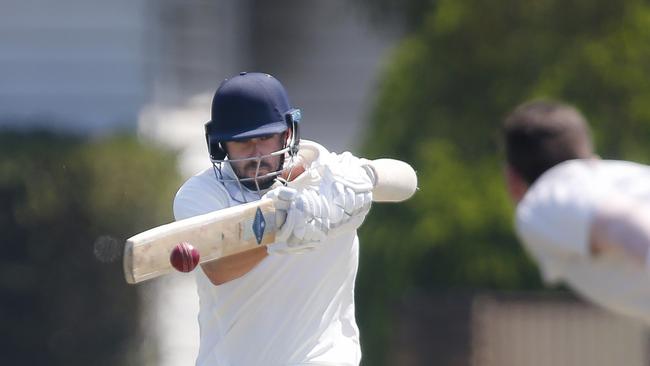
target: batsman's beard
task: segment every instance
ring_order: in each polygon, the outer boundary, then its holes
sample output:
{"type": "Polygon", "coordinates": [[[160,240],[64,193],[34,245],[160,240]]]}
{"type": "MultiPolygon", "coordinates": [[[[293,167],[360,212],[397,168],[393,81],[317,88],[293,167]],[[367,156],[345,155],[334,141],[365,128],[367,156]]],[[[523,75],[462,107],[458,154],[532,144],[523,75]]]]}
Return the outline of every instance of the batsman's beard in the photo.
{"type": "Polygon", "coordinates": [[[265,190],[269,188],[273,185],[278,174],[280,174],[284,161],[284,156],[281,156],[274,169],[273,165],[267,160],[269,158],[262,158],[245,162],[243,166],[238,165],[231,161],[231,166],[233,170],[243,186],[250,190],[265,190]],[[278,173],[274,175],[268,175],[272,173],[278,173]]]}

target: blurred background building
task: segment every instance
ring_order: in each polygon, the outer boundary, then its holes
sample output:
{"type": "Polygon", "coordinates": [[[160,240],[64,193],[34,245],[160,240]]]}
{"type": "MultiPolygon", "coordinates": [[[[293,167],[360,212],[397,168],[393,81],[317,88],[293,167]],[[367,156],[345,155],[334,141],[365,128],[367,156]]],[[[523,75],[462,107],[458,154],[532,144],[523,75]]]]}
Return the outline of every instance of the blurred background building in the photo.
{"type": "Polygon", "coordinates": [[[336,150],[351,148],[363,122],[378,71],[399,34],[397,29],[387,29],[380,33],[372,29],[365,18],[349,2],[342,0],[328,2],[284,0],[280,2],[249,1],[151,1],[147,0],[104,2],[68,0],[58,2],[5,0],[2,4],[0,56],[0,113],[5,127],[28,128],[38,125],[41,115],[58,121],[45,127],[54,130],[92,135],[136,128],[135,123],[140,121],[146,131],[155,134],[154,124],[171,124],[177,117],[173,111],[199,110],[198,120],[184,119],[176,122],[194,129],[209,118],[209,103],[213,92],[224,78],[242,71],[265,71],[277,76],[289,90],[294,104],[303,108],[305,113],[304,136],[321,140],[336,150]]]}
{"type": "Polygon", "coordinates": [[[53,130],[83,134],[94,134],[124,129],[132,129],[142,106],[150,100],[153,89],[154,71],[150,67],[155,49],[147,37],[155,32],[150,5],[145,0],[111,2],[66,0],[60,2],[5,0],[1,2],[0,43],[0,111],[4,125],[11,121],[13,128],[29,128],[44,121],[57,121],[44,126],[53,130]]]}

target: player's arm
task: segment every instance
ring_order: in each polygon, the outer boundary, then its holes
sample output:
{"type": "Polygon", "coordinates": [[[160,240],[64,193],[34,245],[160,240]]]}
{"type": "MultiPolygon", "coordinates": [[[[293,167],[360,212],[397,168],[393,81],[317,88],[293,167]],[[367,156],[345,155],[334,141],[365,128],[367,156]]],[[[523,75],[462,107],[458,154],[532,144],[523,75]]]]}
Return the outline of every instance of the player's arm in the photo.
{"type": "Polygon", "coordinates": [[[250,271],[268,255],[266,247],[261,247],[211,261],[201,264],[201,268],[210,281],[215,285],[220,285],[233,280],[242,276],[250,271]]]}
{"type": "Polygon", "coordinates": [[[600,256],[608,253],[622,255],[645,267],[647,261],[650,243],[650,216],[648,207],[641,204],[638,200],[633,200],[619,195],[605,200],[596,207],[592,220],[590,230],[590,251],[593,256],[600,256]]]}

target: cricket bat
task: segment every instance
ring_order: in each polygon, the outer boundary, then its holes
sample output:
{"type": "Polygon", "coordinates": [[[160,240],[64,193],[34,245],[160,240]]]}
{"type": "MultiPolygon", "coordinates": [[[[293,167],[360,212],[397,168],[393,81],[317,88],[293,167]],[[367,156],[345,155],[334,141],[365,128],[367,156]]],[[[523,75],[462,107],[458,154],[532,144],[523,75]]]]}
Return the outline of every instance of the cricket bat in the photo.
{"type": "MultiPolygon", "coordinates": [[[[285,216],[276,211],[272,199],[264,198],[257,201],[224,209],[159,226],[135,235],[126,241],[123,259],[124,274],[127,282],[133,284],[158,277],[174,270],[170,262],[170,255],[174,247],[181,242],[188,242],[200,252],[200,264],[221,258],[275,242],[275,233],[284,222],[285,216]]],[[[370,161],[370,166],[374,172],[373,202],[399,202],[410,198],[417,189],[417,176],[412,167],[404,162],[392,159],[379,159],[370,161]]]]}

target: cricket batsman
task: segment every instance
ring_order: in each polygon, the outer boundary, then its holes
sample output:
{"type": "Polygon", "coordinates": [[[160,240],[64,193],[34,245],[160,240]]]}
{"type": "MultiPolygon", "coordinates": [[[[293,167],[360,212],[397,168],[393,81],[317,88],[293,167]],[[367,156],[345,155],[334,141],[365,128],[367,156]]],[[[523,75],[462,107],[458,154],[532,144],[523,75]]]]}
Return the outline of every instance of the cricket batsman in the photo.
{"type": "Polygon", "coordinates": [[[205,125],[206,139],[212,166],[192,177],[182,185],[174,200],[174,216],[179,220],[267,197],[275,199],[275,206],[287,213],[286,223],[278,230],[276,243],[202,264],[200,271],[195,271],[199,298],[200,347],[196,366],[308,365],[357,366],[361,358],[358,329],[355,318],[354,287],[358,264],[359,243],[356,231],[369,211],[372,199],[373,177],[366,160],[357,158],[348,153],[332,154],[320,145],[300,138],[301,111],[291,106],[284,87],[275,77],[263,73],[242,73],[222,82],[213,97],[210,121],[205,125]]]}

